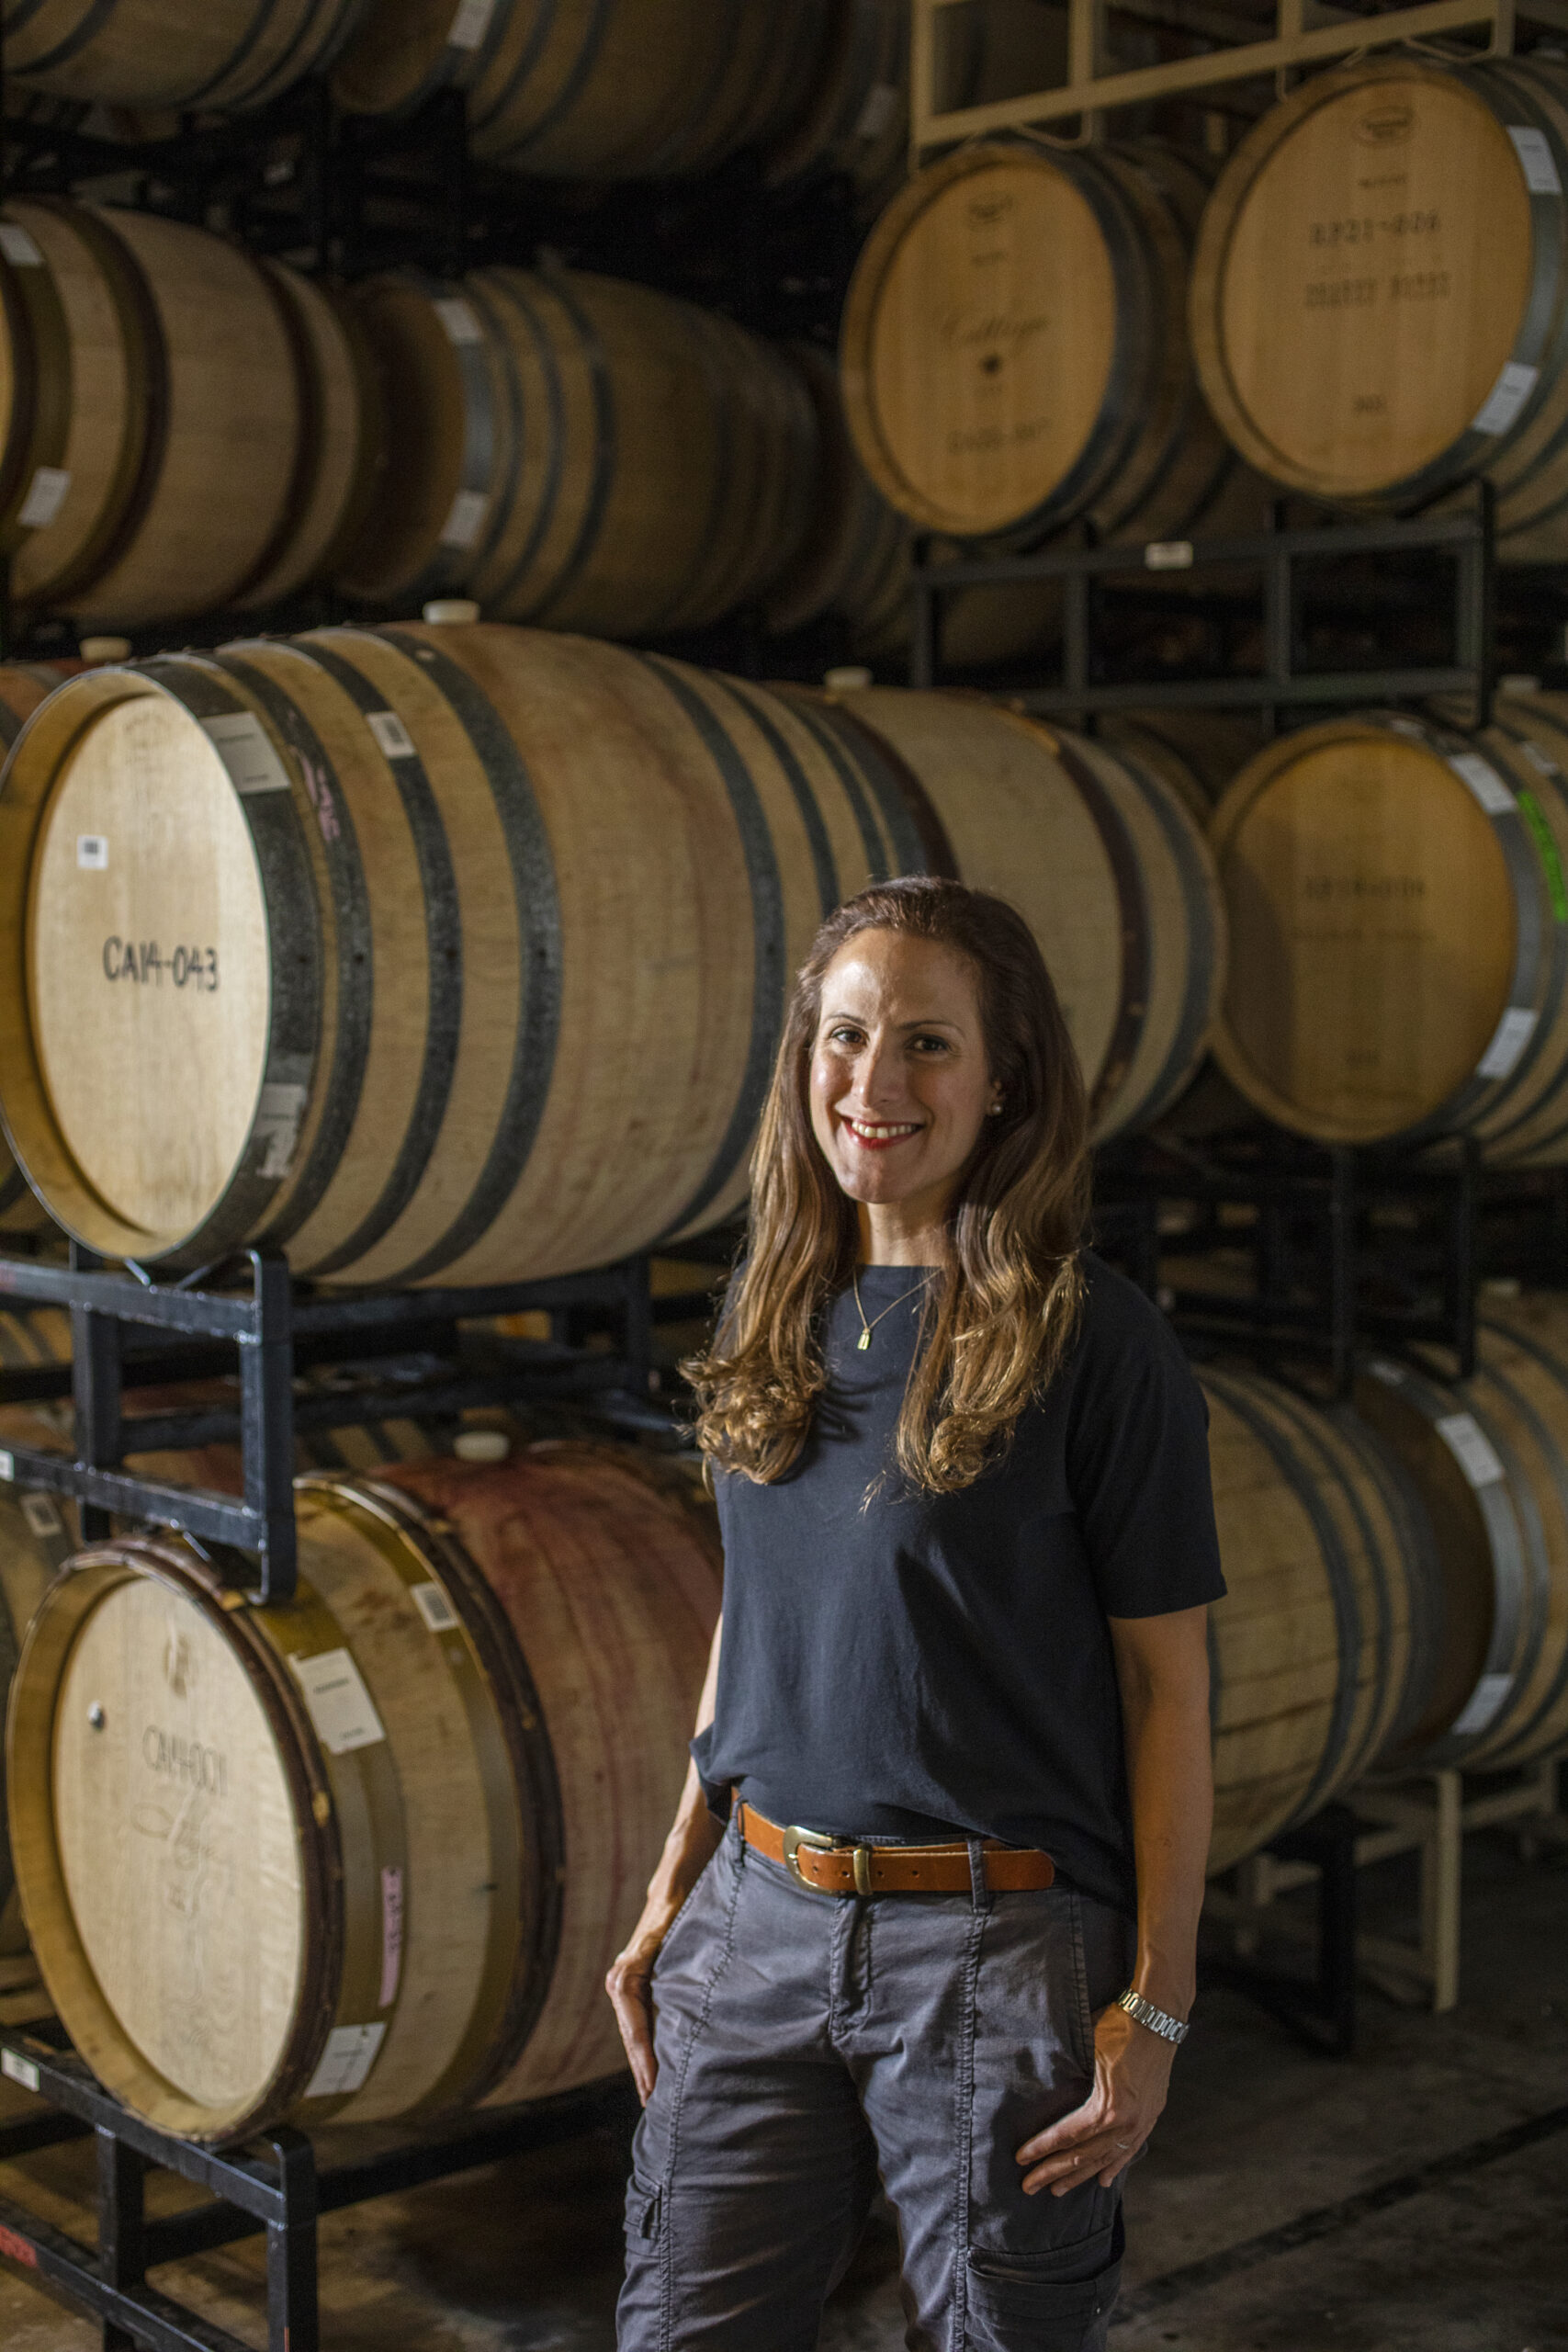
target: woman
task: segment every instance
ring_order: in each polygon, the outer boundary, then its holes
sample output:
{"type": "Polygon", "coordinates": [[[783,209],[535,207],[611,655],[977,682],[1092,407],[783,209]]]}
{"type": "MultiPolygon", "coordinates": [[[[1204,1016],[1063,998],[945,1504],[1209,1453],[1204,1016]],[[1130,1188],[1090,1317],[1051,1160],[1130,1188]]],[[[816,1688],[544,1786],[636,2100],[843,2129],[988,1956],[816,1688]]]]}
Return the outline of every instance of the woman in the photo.
{"type": "Polygon", "coordinates": [[[1103,2346],[1119,2273],[1122,2177],[1156,2124],[1190,2002],[1211,1809],[1205,1604],[1221,1594],[1201,1392],[1156,1311],[1079,1245],[1087,1202],[1086,1105],[1074,1050],[1036,944],[1007,904],[952,882],[916,877],[868,888],[826,922],[797,983],[756,1149],[750,1241],[711,1353],[693,1369],[726,1546],[727,1583],[683,1798],[639,1924],[607,1980],[644,2110],[634,2150],[621,2352],[795,2352],[814,2343],[823,2301],[852,2254],[878,2175],[899,2227],[908,2345],[917,2352],[1063,2352],[1103,2346]]]}

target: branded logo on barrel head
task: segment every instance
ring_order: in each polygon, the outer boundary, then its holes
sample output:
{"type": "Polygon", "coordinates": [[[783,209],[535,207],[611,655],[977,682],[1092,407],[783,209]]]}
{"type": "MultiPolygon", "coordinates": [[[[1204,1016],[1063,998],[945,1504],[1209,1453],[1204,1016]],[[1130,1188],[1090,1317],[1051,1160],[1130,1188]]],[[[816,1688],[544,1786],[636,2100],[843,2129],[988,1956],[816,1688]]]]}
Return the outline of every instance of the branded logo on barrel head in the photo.
{"type": "Polygon", "coordinates": [[[200,1742],[168,1733],[151,1724],[144,1732],[141,1747],[144,1762],[152,1772],[168,1777],[180,1784],[220,1798],[227,1795],[227,1758],[221,1752],[200,1742]]]}
{"type": "Polygon", "coordinates": [[[1358,119],[1353,128],[1353,136],[1362,144],[1377,148],[1384,148],[1402,143],[1413,135],[1417,120],[1414,107],[1405,101],[1390,98],[1375,105],[1358,119]]]}
{"type": "Polygon", "coordinates": [[[1013,209],[1015,200],[1012,195],[1008,193],[998,193],[988,196],[973,196],[967,203],[967,214],[971,222],[977,227],[992,227],[1013,209]]]}

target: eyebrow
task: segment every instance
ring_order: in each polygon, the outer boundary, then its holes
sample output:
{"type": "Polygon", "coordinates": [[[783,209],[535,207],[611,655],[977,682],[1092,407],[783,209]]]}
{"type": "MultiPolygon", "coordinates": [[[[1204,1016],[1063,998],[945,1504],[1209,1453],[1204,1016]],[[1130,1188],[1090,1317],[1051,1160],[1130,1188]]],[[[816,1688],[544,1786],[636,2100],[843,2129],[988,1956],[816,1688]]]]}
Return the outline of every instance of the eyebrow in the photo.
{"type": "MultiPolygon", "coordinates": [[[[906,1034],[927,1029],[947,1029],[963,1035],[963,1024],[939,1016],[929,1016],[896,1025],[906,1034]]],[[[844,1021],[858,1023],[862,1017],[851,1012],[841,1010],[838,1011],[824,1011],[820,1017],[823,1023],[844,1021]]]]}

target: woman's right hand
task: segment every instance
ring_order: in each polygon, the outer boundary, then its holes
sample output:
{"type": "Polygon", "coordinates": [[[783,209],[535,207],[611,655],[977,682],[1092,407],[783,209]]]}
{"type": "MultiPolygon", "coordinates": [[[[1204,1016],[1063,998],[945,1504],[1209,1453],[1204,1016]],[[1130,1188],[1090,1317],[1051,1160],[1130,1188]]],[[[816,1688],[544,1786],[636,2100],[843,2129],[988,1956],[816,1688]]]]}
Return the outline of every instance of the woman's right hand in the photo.
{"type": "Polygon", "coordinates": [[[654,2048],[651,1987],[654,1964],[669,1924],[650,1924],[646,1913],[630,1940],[610,1967],[605,1983],[640,2103],[646,2107],[657,2077],[657,2061],[654,2048]]]}

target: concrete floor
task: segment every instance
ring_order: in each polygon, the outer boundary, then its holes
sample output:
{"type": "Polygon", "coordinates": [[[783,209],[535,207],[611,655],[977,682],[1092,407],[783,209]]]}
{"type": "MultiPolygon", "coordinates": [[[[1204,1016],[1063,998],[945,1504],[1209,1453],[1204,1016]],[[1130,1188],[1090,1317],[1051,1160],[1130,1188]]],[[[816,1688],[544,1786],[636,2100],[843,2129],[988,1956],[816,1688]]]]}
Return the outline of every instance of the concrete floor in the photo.
{"type": "MultiPolygon", "coordinates": [[[[1236,1994],[1211,1991],[1178,2068],[1171,2108],[1128,2193],[1129,2256],[1112,2346],[1129,2352],[1568,2352],[1568,1853],[1525,1867],[1499,1836],[1483,1835],[1467,1846],[1463,2002],[1441,2019],[1363,1995],[1359,2054],[1349,2063],[1308,2052],[1236,1994]]],[[[322,2352],[609,2352],[618,2267],[620,2153],[605,2133],[333,2216],[321,2229],[322,2352]]],[[[822,2352],[899,2352],[903,2339],[893,2237],[874,2222],[823,2326],[822,2352]]],[[[254,2243],[160,2274],[158,2283],[256,2345],[265,2343],[262,2249],[254,2243]]],[[[0,2343],[7,2352],[97,2352],[98,2332],[0,2269],[0,2343]]],[[[81,2234],[89,2157],[71,2147],[0,2168],[0,2188],[81,2234]]],[[[1364,1875],[1370,1927],[1407,1931],[1415,1882],[1398,1861],[1364,1875]]]]}

